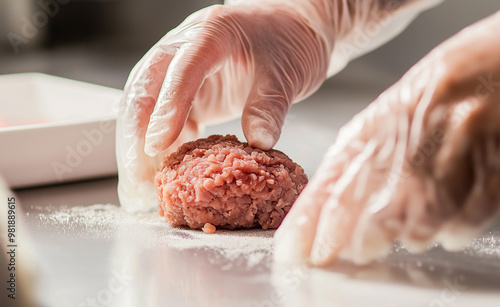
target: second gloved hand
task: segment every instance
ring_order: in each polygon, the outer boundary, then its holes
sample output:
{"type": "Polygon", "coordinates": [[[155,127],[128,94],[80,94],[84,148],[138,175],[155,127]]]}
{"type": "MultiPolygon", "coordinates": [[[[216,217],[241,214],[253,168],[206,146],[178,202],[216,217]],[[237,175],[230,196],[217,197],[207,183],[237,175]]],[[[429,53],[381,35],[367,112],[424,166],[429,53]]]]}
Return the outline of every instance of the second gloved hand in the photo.
{"type": "Polygon", "coordinates": [[[276,234],[275,259],[281,262],[308,261],[315,265],[327,265],[338,257],[346,258],[356,263],[364,264],[388,253],[396,239],[400,240],[412,251],[424,251],[434,241],[442,243],[443,247],[450,250],[458,250],[491,223],[500,212],[500,58],[499,13],[492,16],[464,30],[438,47],[415,66],[398,82],[341,129],[336,140],[327,153],[318,171],[299,197],[276,234]]]}

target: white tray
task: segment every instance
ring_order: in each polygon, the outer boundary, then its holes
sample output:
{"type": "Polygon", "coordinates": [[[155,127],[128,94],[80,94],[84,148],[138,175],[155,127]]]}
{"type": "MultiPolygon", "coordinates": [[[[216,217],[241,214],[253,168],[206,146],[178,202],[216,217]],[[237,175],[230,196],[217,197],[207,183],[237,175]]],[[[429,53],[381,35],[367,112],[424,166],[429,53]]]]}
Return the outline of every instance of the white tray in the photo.
{"type": "Polygon", "coordinates": [[[10,187],[15,188],[63,182],[116,174],[115,145],[115,120],[122,91],[92,84],[36,73],[26,73],[0,76],[0,175],[5,178],[10,187]]]}

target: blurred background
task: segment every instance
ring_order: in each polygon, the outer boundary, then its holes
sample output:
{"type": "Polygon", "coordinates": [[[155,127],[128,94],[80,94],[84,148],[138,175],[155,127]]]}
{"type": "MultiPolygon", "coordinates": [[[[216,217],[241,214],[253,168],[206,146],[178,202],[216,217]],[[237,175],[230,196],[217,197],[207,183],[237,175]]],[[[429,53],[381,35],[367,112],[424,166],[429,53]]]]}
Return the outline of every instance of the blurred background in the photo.
{"type": "MultiPolygon", "coordinates": [[[[41,72],[116,88],[123,88],[129,71],[148,49],[170,29],[176,26],[191,13],[203,7],[222,2],[210,0],[145,0],[141,1],[127,0],[0,0],[0,74],[27,72],[41,72]]],[[[325,86],[347,88],[362,84],[380,92],[392,84],[411,66],[438,44],[464,27],[495,12],[500,10],[500,0],[447,0],[440,6],[424,13],[400,36],[388,44],[364,57],[357,60],[341,73],[327,82],[325,86]]]]}

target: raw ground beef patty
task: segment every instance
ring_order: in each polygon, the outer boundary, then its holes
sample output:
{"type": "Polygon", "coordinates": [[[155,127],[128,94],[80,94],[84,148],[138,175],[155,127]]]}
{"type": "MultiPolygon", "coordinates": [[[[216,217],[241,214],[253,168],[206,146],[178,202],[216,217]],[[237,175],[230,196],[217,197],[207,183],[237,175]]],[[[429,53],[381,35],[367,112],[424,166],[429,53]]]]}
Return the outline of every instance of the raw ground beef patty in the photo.
{"type": "Polygon", "coordinates": [[[166,157],[155,179],[159,198],[159,212],[172,226],[188,226],[195,229],[201,229],[207,222],[220,228],[232,229],[261,227],[264,229],[277,228],[308,181],[303,169],[282,152],[275,150],[264,151],[250,147],[247,143],[240,143],[235,136],[214,135],[207,138],[185,143],[175,152],[166,157]]]}

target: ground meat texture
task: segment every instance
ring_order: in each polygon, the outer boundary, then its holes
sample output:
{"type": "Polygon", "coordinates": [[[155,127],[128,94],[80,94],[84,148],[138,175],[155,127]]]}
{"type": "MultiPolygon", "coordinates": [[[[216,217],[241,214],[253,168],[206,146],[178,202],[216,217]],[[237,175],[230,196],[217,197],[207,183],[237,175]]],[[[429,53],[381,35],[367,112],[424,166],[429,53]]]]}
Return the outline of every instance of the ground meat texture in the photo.
{"type": "Polygon", "coordinates": [[[213,225],[209,223],[205,223],[204,227],[202,229],[203,232],[207,234],[211,234],[215,233],[216,229],[217,228],[213,225]]]}
{"type": "Polygon", "coordinates": [[[250,147],[247,143],[240,143],[235,136],[225,136],[215,135],[183,144],[177,151],[166,157],[155,179],[159,200],[159,212],[172,226],[187,226],[194,229],[202,229],[207,222],[219,228],[232,229],[261,227],[265,229],[278,227],[307,182],[307,177],[302,168],[282,152],[275,150],[264,151],[250,147]]]}

